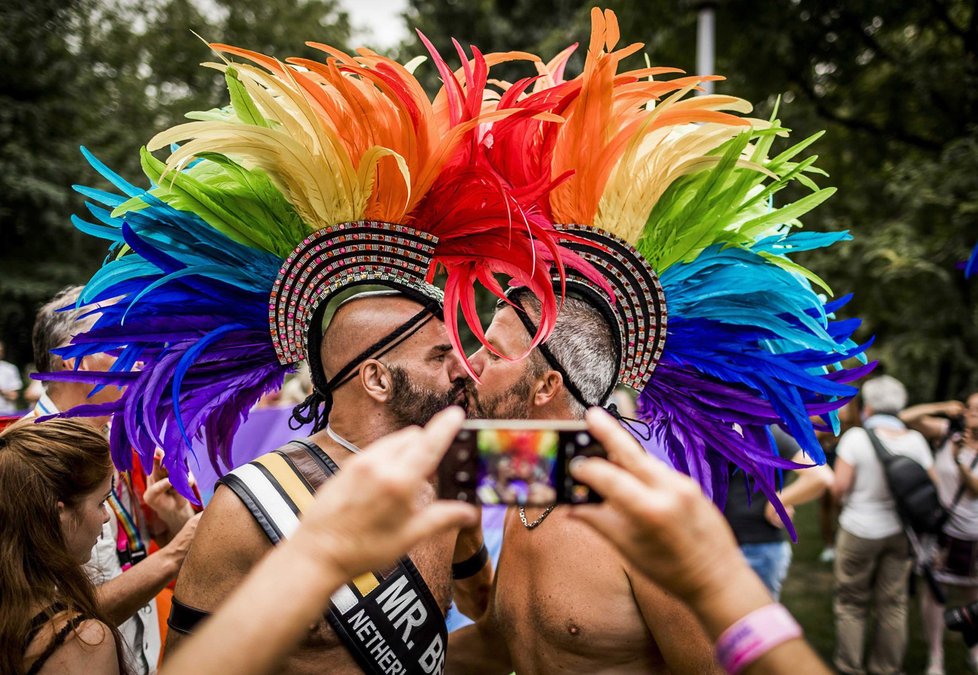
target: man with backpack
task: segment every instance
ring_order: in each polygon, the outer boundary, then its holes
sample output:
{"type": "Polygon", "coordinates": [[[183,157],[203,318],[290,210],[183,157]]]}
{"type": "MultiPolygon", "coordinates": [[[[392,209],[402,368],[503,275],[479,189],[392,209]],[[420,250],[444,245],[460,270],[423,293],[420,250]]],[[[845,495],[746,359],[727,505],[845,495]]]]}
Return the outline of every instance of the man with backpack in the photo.
{"type": "MultiPolygon", "coordinates": [[[[908,458],[917,462],[933,482],[933,461],[927,441],[920,433],[908,429],[896,415],[906,406],[907,396],[905,387],[893,377],[884,375],[868,380],[862,387],[863,427],[850,429],[838,443],[833,492],[843,503],[836,546],[834,608],[836,628],[835,666],[841,673],[901,673],[907,638],[906,626],[908,585],[912,559],[904,521],[907,515],[906,494],[895,497],[889,486],[897,476],[883,466],[895,458],[908,458]],[[863,659],[867,615],[871,607],[875,616],[875,629],[864,667],[863,659]]],[[[914,495],[933,486],[917,484],[914,495]]]]}

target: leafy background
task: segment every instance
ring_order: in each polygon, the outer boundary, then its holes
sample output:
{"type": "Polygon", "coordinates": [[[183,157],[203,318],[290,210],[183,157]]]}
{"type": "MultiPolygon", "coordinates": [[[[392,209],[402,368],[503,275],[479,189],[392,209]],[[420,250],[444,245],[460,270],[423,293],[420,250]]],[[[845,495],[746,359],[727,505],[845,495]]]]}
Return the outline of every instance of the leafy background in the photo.
{"type": "MultiPolygon", "coordinates": [[[[728,77],[715,88],[753,101],[758,116],[767,116],[780,99],[780,117],[798,139],[822,128],[829,133],[814,147],[839,194],[806,218],[806,226],[819,230],[852,229],[856,240],[804,260],[831,283],[836,294],[855,293],[846,313],[864,318],[863,337],[877,336],[872,355],[907,384],[915,401],[963,395],[978,388],[978,325],[973,282],[965,281],[959,266],[978,237],[978,2],[931,0],[907,3],[884,0],[717,0],[717,72],[728,77]]],[[[105,256],[100,244],[75,233],[67,217],[83,209],[69,185],[97,181],[77,151],[84,144],[130,180],[140,180],[136,150],[157,130],[176,123],[184,112],[223,104],[222,83],[198,63],[211,59],[199,35],[282,56],[302,53],[305,39],[347,46],[351,21],[334,0],[266,0],[258,4],[223,0],[34,0],[29,3],[0,0],[0,334],[7,344],[8,359],[22,365],[31,360],[29,334],[35,308],[66,284],[84,282],[105,256]]],[[[589,4],[559,0],[410,0],[406,13],[409,25],[420,27],[447,56],[453,36],[486,50],[522,48],[549,55],[576,40],[587,41],[589,4]]],[[[605,4],[618,13],[624,38],[644,41],[652,63],[694,70],[697,1],[629,0],[605,4]]],[[[414,35],[393,54],[406,59],[423,51],[414,35]]],[[[430,86],[438,86],[433,68],[425,64],[420,72],[430,86]]],[[[528,73],[500,69],[500,77],[514,78],[528,73]]],[[[573,73],[580,69],[580,53],[571,64],[573,73]]]]}

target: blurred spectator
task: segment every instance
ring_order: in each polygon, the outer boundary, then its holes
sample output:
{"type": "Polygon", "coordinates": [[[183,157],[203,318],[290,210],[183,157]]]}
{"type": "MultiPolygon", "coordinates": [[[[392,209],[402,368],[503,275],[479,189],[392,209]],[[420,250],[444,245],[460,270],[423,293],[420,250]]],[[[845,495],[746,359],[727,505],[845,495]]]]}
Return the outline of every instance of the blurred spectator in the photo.
{"type": "MultiPolygon", "coordinates": [[[[117,473],[108,500],[113,516],[103,525],[102,534],[92,550],[86,569],[97,588],[98,602],[107,617],[118,625],[130,661],[129,666],[136,673],[156,672],[162,641],[156,596],[175,579],[193,538],[197,520],[188,502],[173,490],[165,473],[156,465],[147,477],[133,455],[134,471],[117,473]],[[159,545],[160,549],[152,552],[152,545],[159,545]],[[152,509],[146,512],[143,502],[152,509]]],[[[112,357],[105,354],[86,356],[76,364],[73,359],[63,360],[54,350],[69,344],[73,335],[88,328],[95,317],[84,316],[90,310],[74,308],[82,287],[70,287],[63,290],[38,311],[32,335],[36,363],[40,372],[55,372],[73,369],[104,371],[112,365],[112,357]]],[[[50,381],[29,417],[52,415],[78,405],[112,402],[122,393],[117,387],[106,386],[96,393],[90,382],[50,381]]],[[[87,418],[96,428],[109,422],[106,418],[87,418]]]]}
{"type": "Polygon", "coordinates": [[[3,554],[0,558],[0,673],[55,672],[114,674],[125,670],[123,653],[116,629],[96,600],[95,588],[81,566],[90,558],[93,545],[109,515],[105,503],[111,489],[113,470],[108,445],[104,435],[84,423],[72,420],[56,420],[39,425],[21,421],[0,433],[0,540],[3,544],[3,554]]]}
{"type": "Polygon", "coordinates": [[[17,404],[23,384],[19,370],[16,366],[4,360],[5,354],[5,344],[0,340],[0,415],[7,415],[15,412],[18,408],[17,404]]]}
{"type": "MultiPolygon", "coordinates": [[[[832,490],[827,490],[821,497],[819,501],[819,524],[823,547],[819,560],[824,563],[832,563],[835,558],[835,551],[834,547],[839,514],[839,504],[832,490]]],[[[838,435],[830,431],[816,431],[816,436],[821,444],[826,457],[826,464],[830,469],[834,469],[836,457],[836,450],[840,439],[849,429],[860,425],[860,408],[861,404],[857,395],[838,411],[838,417],[840,424],[840,431],[838,435]]]]}
{"type": "Polygon", "coordinates": [[[44,393],[44,384],[38,380],[31,379],[31,375],[37,371],[36,366],[32,363],[26,367],[25,372],[28,381],[27,386],[23,391],[23,396],[27,408],[33,408],[44,393]]]}
{"type": "Polygon", "coordinates": [[[308,363],[303,361],[300,365],[295,373],[287,379],[282,389],[279,405],[286,406],[292,408],[304,401],[313,391],[311,376],[308,363]]]}
{"type": "MultiPolygon", "coordinates": [[[[958,401],[950,401],[918,405],[905,410],[900,416],[908,426],[919,431],[938,447],[935,462],[938,491],[942,502],[948,510],[949,518],[934,543],[931,561],[935,578],[946,588],[951,585],[962,589],[965,602],[978,601],[978,393],[973,393],[964,404],[958,401]]],[[[929,652],[927,675],[943,675],[945,671],[943,643],[944,628],[943,605],[926,586],[921,593],[921,610],[929,652]]],[[[969,664],[971,672],[978,672],[978,644],[970,649],[969,664]]]]}
{"type": "MultiPolygon", "coordinates": [[[[775,600],[779,599],[781,588],[792,558],[792,547],[785,534],[783,522],[768,499],[761,492],[751,494],[742,472],[732,472],[724,514],[749,565],[762,580],[775,600]]],[[[781,491],[780,498],[789,516],[793,517],[795,506],[817,498],[833,485],[833,474],[829,466],[811,466],[807,469],[789,472],[796,478],[781,491]]],[[[810,464],[798,443],[780,428],[770,428],[780,457],[801,464],[810,464]]]]}
{"type": "Polygon", "coordinates": [[[833,491],[843,502],[836,545],[834,607],[836,630],[835,666],[841,673],[900,673],[907,642],[906,622],[908,583],[912,563],[909,545],[883,470],[867,431],[872,430],[891,453],[910,457],[926,468],[933,478],[933,462],[927,440],[918,432],[909,430],[897,416],[906,404],[907,394],[903,385],[891,376],[884,375],[866,381],[861,390],[865,418],[862,428],[852,428],[839,440],[833,491]],[[875,628],[865,667],[863,660],[867,616],[871,605],[875,615],[875,628]]]}

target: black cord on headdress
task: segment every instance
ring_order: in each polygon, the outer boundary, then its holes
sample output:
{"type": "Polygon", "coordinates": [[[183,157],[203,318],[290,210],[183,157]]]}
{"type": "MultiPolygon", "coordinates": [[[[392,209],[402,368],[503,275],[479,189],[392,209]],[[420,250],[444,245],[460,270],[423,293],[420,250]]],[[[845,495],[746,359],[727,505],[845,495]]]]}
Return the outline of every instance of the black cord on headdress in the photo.
{"type": "Polygon", "coordinates": [[[331,393],[327,391],[330,401],[326,400],[319,392],[314,390],[303,402],[294,407],[289,422],[289,428],[296,431],[311,423],[314,433],[320,431],[326,427],[329,411],[332,406],[331,393]]]}
{"type": "MultiPolygon", "coordinates": [[[[565,369],[549,349],[544,342],[536,346],[548,364],[561,375],[564,385],[575,400],[587,409],[593,407],[603,407],[598,403],[592,403],[587,401],[580,389],[570,377],[565,369]]],[[[641,420],[623,416],[613,402],[603,408],[613,417],[644,440],[651,441],[652,434],[650,425],[641,420]],[[644,426],[644,433],[640,431],[644,426]]],[[[530,318],[525,308],[519,300],[519,292],[509,294],[508,299],[519,309],[515,313],[531,337],[535,335],[538,329],[530,318]]],[[[607,400],[614,389],[616,383],[612,381],[602,400],[607,400]]]]}
{"type": "Polygon", "coordinates": [[[330,380],[326,379],[319,359],[310,359],[310,370],[312,377],[314,392],[293,409],[289,422],[290,429],[297,430],[311,423],[314,433],[326,428],[333,403],[332,393],[354,377],[360,365],[368,359],[380,357],[390,352],[417,332],[433,318],[441,315],[441,307],[437,302],[428,300],[423,303],[424,308],[390,333],[367,348],[345,366],[330,380]]]}
{"type": "Polygon", "coordinates": [[[632,432],[643,440],[650,441],[652,437],[652,432],[651,425],[644,420],[623,416],[615,403],[610,403],[604,408],[607,412],[624,426],[628,427],[632,432]]]}

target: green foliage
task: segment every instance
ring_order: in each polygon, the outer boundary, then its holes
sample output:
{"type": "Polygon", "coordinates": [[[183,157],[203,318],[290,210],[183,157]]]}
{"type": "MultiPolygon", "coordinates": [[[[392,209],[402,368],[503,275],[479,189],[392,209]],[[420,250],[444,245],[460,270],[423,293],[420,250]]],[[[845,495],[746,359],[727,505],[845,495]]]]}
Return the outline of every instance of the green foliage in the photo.
{"type": "Polygon", "coordinates": [[[0,8],[0,222],[3,244],[0,254],[0,336],[7,344],[7,358],[21,366],[31,361],[30,333],[36,308],[66,285],[86,282],[105,258],[104,243],[76,232],[68,219],[72,213],[85,214],[82,199],[69,188],[74,183],[98,185],[97,178],[77,149],[83,144],[132,183],[147,184],[140,168],[139,150],[155,132],[179,122],[184,113],[224,105],[228,96],[221,73],[200,67],[200,62],[217,60],[203,40],[220,41],[281,56],[319,54],[302,45],[307,39],[345,45],[351,27],[336,0],[269,0],[259,3],[241,3],[230,0],[34,0],[24,3],[3,2],[0,8]]]}

